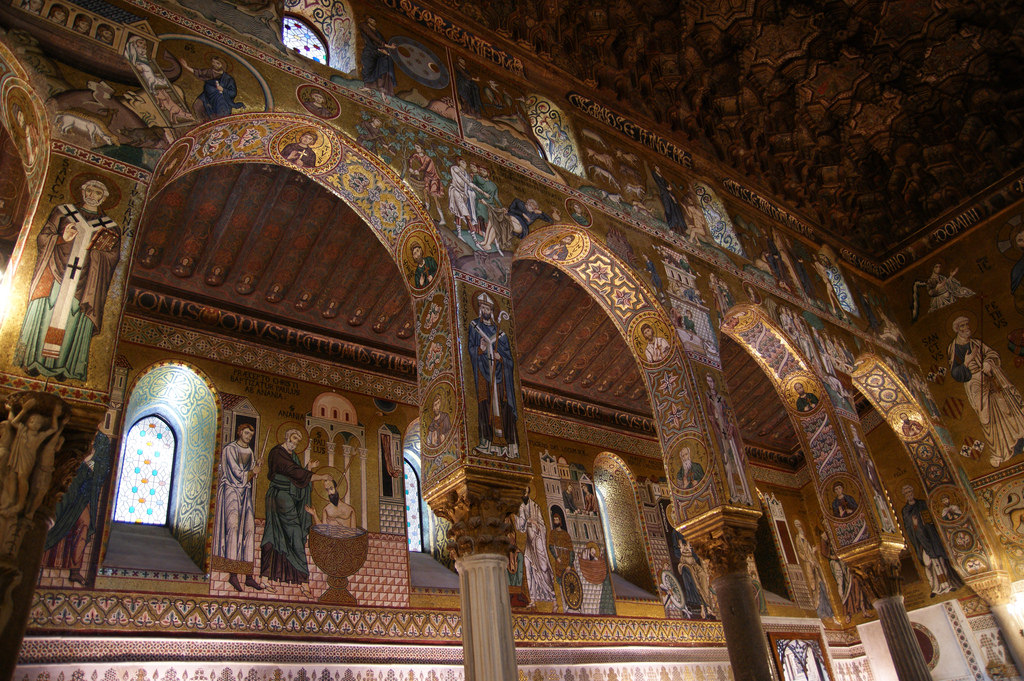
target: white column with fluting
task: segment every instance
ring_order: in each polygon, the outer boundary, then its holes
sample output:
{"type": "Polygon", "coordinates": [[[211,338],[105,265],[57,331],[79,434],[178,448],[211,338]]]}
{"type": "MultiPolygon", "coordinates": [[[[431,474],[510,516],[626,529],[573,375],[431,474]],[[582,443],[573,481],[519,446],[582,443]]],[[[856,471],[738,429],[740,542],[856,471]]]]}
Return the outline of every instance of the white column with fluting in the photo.
{"type": "Polygon", "coordinates": [[[1012,606],[1007,603],[990,605],[990,609],[1005,642],[1011,658],[1019,673],[1024,675],[1024,630],[1012,610],[1012,606]]]}
{"type": "MultiPolygon", "coordinates": [[[[368,527],[367,510],[367,480],[366,465],[368,450],[364,447],[360,447],[358,451],[360,462],[361,509],[360,523],[363,528],[368,527]]],[[[382,475],[387,473],[387,471],[382,471],[382,475]]]]}
{"type": "Polygon", "coordinates": [[[487,553],[469,555],[456,560],[455,565],[459,575],[465,674],[465,681],[514,681],[518,679],[507,576],[507,559],[502,555],[487,553]]]}

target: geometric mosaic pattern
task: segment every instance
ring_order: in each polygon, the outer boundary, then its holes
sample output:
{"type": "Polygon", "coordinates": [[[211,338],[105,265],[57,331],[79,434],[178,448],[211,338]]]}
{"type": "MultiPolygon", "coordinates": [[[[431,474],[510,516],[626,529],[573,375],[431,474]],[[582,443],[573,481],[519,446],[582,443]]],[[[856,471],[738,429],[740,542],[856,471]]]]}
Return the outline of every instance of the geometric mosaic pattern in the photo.
{"type": "Polygon", "coordinates": [[[165,421],[155,416],[148,416],[136,422],[131,428],[126,438],[122,457],[114,521],[161,525],[166,524],[176,441],[174,433],[165,421]]]}
{"type": "MultiPolygon", "coordinates": [[[[461,618],[459,612],[411,609],[342,607],[319,604],[266,603],[249,600],[196,596],[48,590],[36,590],[29,618],[29,633],[68,633],[152,635],[170,633],[182,634],[233,635],[271,634],[285,638],[342,637],[371,642],[461,643],[461,618]]],[[[636,645],[723,645],[725,640],[719,622],[667,620],[645,618],[514,614],[513,635],[519,644],[636,645]]]]}
{"type": "MultiPolygon", "coordinates": [[[[462,646],[387,645],[371,646],[340,643],[181,639],[78,639],[29,637],[25,640],[15,678],[24,681],[50,681],[54,679],[108,681],[284,681],[454,681],[464,679],[462,646]]],[[[610,680],[732,681],[725,647],[675,647],[667,648],[522,648],[517,651],[519,678],[551,681],[610,680]]]]}

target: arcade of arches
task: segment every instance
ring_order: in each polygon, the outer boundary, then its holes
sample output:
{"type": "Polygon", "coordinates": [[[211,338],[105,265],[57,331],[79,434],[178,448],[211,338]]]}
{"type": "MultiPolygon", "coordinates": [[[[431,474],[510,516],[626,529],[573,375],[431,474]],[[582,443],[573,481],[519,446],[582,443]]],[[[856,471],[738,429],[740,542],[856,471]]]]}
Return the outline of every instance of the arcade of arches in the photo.
{"type": "Polygon", "coordinates": [[[748,6],[503,2],[480,8],[456,1],[0,0],[0,506],[0,680],[468,680],[903,681],[1024,678],[1024,228],[1019,79],[1024,11],[878,1],[821,10],[751,0],[748,6]]]}

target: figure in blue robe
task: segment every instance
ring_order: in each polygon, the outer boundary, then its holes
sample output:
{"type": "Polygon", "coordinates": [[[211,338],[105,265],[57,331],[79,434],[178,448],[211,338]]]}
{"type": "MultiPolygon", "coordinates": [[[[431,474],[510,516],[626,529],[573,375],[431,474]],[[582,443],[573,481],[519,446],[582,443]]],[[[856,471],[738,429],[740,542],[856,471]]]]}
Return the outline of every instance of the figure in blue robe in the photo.
{"type": "Polygon", "coordinates": [[[494,315],[494,301],[488,294],[481,292],[475,299],[479,316],[470,322],[468,332],[468,352],[473,371],[474,386],[478,404],[478,429],[480,442],[476,450],[483,454],[499,454],[513,458],[518,457],[517,422],[514,377],[514,361],[508,336],[499,327],[494,315]]]}
{"type": "Polygon", "coordinates": [[[193,69],[183,57],[181,61],[183,68],[188,71],[196,78],[204,81],[203,90],[193,103],[193,112],[201,121],[209,121],[228,116],[234,109],[243,108],[244,104],[240,102],[234,102],[237,95],[237,88],[235,80],[226,70],[226,63],[221,57],[214,55],[210,60],[210,69],[193,69]]]}

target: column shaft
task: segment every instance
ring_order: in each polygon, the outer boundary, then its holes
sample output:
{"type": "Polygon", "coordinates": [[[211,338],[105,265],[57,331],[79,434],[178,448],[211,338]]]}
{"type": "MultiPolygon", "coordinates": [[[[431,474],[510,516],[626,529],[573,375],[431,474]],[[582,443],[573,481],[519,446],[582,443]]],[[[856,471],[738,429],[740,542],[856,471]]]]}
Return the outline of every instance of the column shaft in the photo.
{"type": "Polygon", "coordinates": [[[906,611],[902,594],[876,599],[873,604],[878,616],[899,681],[931,681],[931,675],[906,611]]]}
{"type": "Polygon", "coordinates": [[[745,570],[741,572],[730,572],[714,578],[713,583],[718,601],[723,630],[735,681],[776,681],[777,677],[774,663],[761,620],[753,582],[745,570]]]}
{"type": "Polygon", "coordinates": [[[1011,611],[1009,604],[990,605],[991,611],[1006,644],[1009,653],[1019,673],[1024,677],[1024,633],[1020,623],[1011,611]]]}
{"type": "Polygon", "coordinates": [[[490,553],[468,555],[457,559],[455,565],[459,574],[465,673],[465,681],[514,681],[518,678],[506,568],[507,560],[501,555],[490,553]]]}

